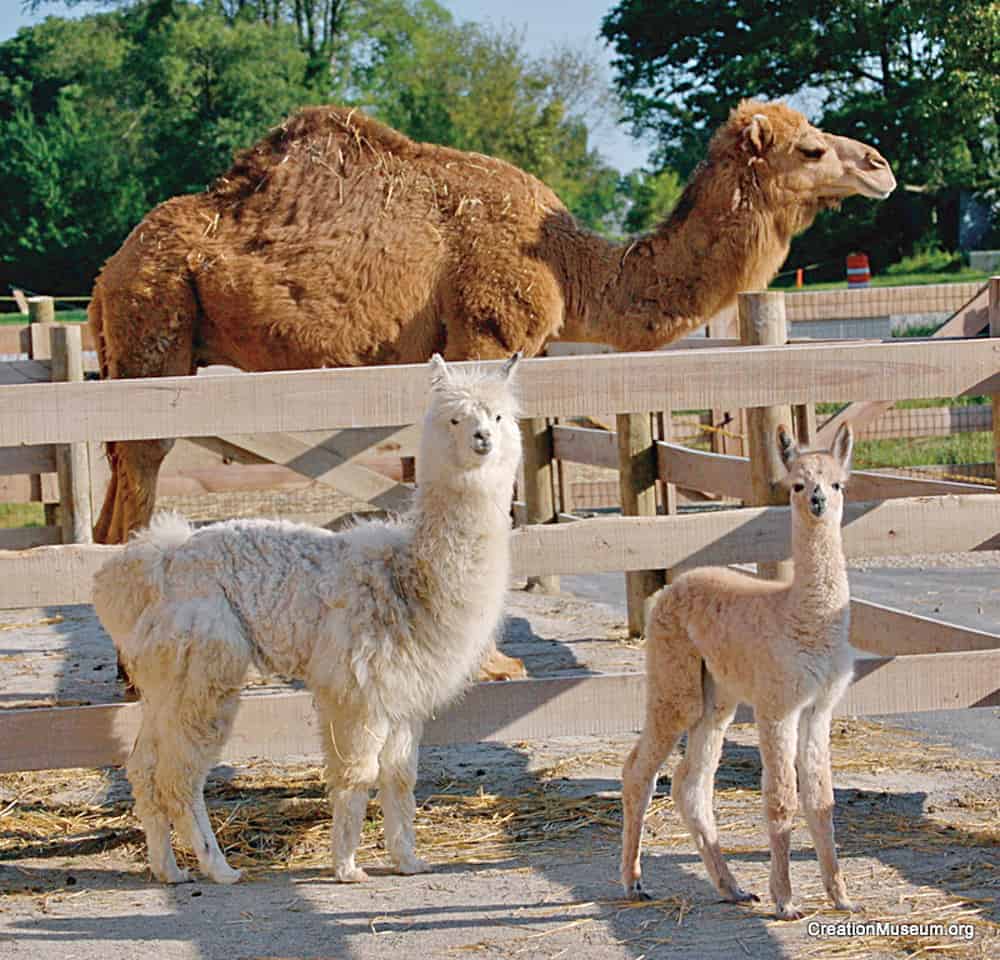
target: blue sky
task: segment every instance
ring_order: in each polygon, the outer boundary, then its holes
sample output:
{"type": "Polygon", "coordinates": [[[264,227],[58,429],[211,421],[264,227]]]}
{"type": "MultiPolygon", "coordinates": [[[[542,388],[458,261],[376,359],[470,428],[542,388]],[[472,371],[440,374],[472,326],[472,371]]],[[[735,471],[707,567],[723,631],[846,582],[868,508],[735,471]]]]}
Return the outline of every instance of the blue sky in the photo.
{"type": "MultiPolygon", "coordinates": [[[[597,39],[602,18],[614,4],[614,0],[565,0],[559,3],[534,0],[439,0],[458,20],[487,21],[497,25],[509,24],[524,30],[526,44],[532,53],[541,54],[558,45],[589,46],[606,64],[610,64],[610,52],[597,39]]],[[[595,133],[594,144],[612,164],[623,171],[643,165],[649,148],[633,140],[623,128],[610,124],[595,133]]],[[[46,3],[36,15],[25,15],[21,9],[21,0],[0,0],[0,40],[9,38],[20,28],[42,19],[46,15],[66,15],[69,11],[62,3],[46,3]]],[[[86,12],[87,7],[75,7],[73,13],[86,12]]],[[[609,83],[611,74],[608,66],[609,83]]]]}

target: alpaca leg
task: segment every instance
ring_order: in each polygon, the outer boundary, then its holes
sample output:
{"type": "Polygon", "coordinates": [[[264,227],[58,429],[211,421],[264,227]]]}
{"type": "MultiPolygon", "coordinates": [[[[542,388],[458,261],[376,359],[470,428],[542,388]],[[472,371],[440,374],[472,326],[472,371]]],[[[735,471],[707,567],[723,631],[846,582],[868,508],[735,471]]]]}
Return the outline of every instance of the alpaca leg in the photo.
{"type": "Polygon", "coordinates": [[[368,874],[356,865],[355,858],[361,835],[370,790],[377,784],[379,769],[379,757],[388,734],[387,724],[375,722],[364,714],[340,706],[326,707],[321,706],[319,712],[326,759],[327,792],[332,812],[331,842],[334,873],[337,880],[350,883],[368,880],[368,874]]]}
{"type": "Polygon", "coordinates": [[[758,718],[761,759],[763,768],[762,787],[768,824],[771,853],[770,891],[776,906],[776,915],[779,920],[800,920],[804,916],[793,902],[789,872],[790,845],[794,818],[797,808],[797,793],[795,763],[799,717],[797,713],[777,720],[758,718]]]}
{"type": "Polygon", "coordinates": [[[185,716],[187,730],[175,729],[174,775],[171,782],[172,796],[176,796],[174,822],[179,834],[195,853],[202,873],[214,882],[222,884],[236,884],[242,872],[230,867],[220,847],[210,822],[204,797],[204,788],[208,773],[231,729],[238,703],[239,691],[232,691],[219,703],[205,704],[196,720],[197,734],[191,731],[191,713],[185,716]]]}
{"type": "Polygon", "coordinates": [[[705,706],[703,715],[689,731],[686,753],[673,775],[672,794],[678,812],[691,834],[712,882],[723,898],[731,903],[758,900],[757,896],[740,888],[726,864],[719,843],[713,807],[714,781],[724,742],[724,735],[734,716],[737,704],[720,696],[710,675],[705,674],[705,706]]]}
{"type": "Polygon", "coordinates": [[[383,809],[386,847],[400,874],[409,875],[428,872],[431,868],[429,864],[416,856],[414,826],[416,805],[414,796],[421,725],[401,726],[389,734],[379,759],[380,801],[383,809]]]}
{"type": "Polygon", "coordinates": [[[126,766],[127,775],[133,791],[135,814],[142,824],[146,839],[148,860],[153,877],[162,883],[173,884],[189,882],[190,872],[179,868],[171,845],[171,831],[169,818],[159,803],[154,783],[157,752],[152,726],[144,715],[140,731],[126,766]]]}
{"type": "Polygon", "coordinates": [[[507,655],[501,652],[493,641],[480,669],[478,677],[479,681],[497,681],[521,679],[527,677],[527,670],[522,660],[507,655]]]}
{"type": "Polygon", "coordinates": [[[804,712],[800,722],[797,769],[803,807],[816,852],[825,888],[832,903],[840,910],[852,911],[856,908],[847,895],[846,886],[840,869],[835,846],[833,817],[834,803],[829,745],[831,715],[829,710],[809,710],[804,712]]]}

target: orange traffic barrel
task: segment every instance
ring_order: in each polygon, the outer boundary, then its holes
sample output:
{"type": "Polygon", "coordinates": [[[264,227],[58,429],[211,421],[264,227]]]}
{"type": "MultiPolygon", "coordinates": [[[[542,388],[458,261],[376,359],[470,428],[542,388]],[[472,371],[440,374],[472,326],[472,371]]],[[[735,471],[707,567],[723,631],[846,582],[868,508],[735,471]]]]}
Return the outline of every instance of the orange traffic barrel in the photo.
{"type": "Polygon", "coordinates": [[[865,253],[853,253],[846,256],[846,269],[848,288],[864,288],[870,286],[871,276],[868,257],[865,253]]]}

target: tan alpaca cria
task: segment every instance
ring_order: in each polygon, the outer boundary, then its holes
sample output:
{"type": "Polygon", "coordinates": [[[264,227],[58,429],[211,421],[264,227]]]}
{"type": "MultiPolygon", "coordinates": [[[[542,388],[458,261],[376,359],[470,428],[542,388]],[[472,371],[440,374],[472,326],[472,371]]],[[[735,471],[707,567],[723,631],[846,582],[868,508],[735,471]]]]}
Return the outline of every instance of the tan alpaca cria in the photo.
{"type": "Polygon", "coordinates": [[[646,898],[641,884],[640,852],[644,816],[661,766],[684,731],[688,733],[687,750],[673,777],[672,793],[677,810],[692,835],[712,882],[726,901],[758,900],[738,886],[721,853],[713,810],[714,775],[720,759],[725,732],[740,702],[753,706],[759,731],[763,795],[771,846],[770,890],[779,919],[794,920],[803,916],[793,901],[789,875],[789,845],[797,802],[796,779],[826,890],[836,909],[853,910],[837,861],[833,827],[833,794],[829,747],[831,712],[849,684],[853,673],[853,653],[849,643],[849,586],[841,539],[842,514],[853,441],[849,426],[843,426],[829,452],[799,451],[784,427],[778,429],[777,440],[790,490],[794,576],[791,583],[764,581],[724,568],[701,568],[686,573],[659,593],[647,633],[647,702],[645,727],[623,768],[623,841],[621,876],[626,895],[646,898]]]}
{"type": "Polygon", "coordinates": [[[203,792],[206,777],[230,731],[244,679],[251,662],[265,673],[302,680],[313,695],[327,762],[327,789],[333,812],[332,841],[334,875],[345,883],[368,879],[355,860],[370,789],[377,786],[384,814],[386,850],[401,874],[429,869],[414,853],[414,796],[418,746],[424,721],[462,692],[493,642],[509,580],[510,503],[521,450],[517,405],[509,381],[517,356],[497,371],[448,367],[438,355],[432,360],[433,387],[422,434],[416,500],[410,512],[397,520],[367,522],[341,532],[277,521],[233,520],[194,530],[177,515],[160,516],[96,573],[94,607],[142,695],[142,723],[127,767],[154,877],[169,884],[189,879],[177,865],[170,839],[171,826],[194,851],[204,874],[219,883],[234,883],[240,876],[226,861],[209,822],[203,792]]]}

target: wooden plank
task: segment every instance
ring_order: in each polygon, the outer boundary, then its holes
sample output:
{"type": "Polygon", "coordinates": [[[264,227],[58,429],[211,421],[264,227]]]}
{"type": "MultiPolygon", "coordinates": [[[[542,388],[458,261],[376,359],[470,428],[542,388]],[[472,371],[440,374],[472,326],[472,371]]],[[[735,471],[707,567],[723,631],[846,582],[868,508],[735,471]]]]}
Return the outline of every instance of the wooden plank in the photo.
{"type": "Polygon", "coordinates": [[[56,471],[55,446],[51,444],[45,444],[36,446],[24,446],[4,447],[0,448],[0,477],[13,476],[37,473],[50,473],[56,471]]]}
{"type": "Polygon", "coordinates": [[[1000,635],[963,627],[866,601],[851,599],[851,644],[860,650],[881,656],[893,656],[947,652],[1000,649],[1000,635]]]}
{"type": "MultiPolygon", "coordinates": [[[[766,507],[652,518],[599,517],[582,523],[529,525],[513,533],[513,576],[610,572],[782,560],[790,557],[788,507],[766,507]]],[[[919,498],[848,504],[845,513],[844,547],[848,557],[898,556],[1000,549],[1000,494],[919,498]]],[[[8,553],[0,558],[0,609],[89,602],[92,576],[115,546],[76,545],[8,553]]]]}
{"type": "MultiPolygon", "coordinates": [[[[875,399],[980,394],[1000,388],[1000,345],[985,341],[923,341],[919,343],[807,345],[633,354],[528,360],[520,377],[523,406],[527,416],[572,416],[591,408],[619,411],[768,405],[833,400],[847,396],[875,399]]],[[[375,426],[409,420],[426,405],[427,371],[424,365],[249,374],[226,377],[188,377],[0,387],[0,444],[272,433],[322,428],[375,426]]]]}
{"type": "Polygon", "coordinates": [[[393,511],[405,511],[412,499],[412,490],[355,463],[350,462],[322,445],[312,446],[288,434],[268,435],[223,436],[219,438],[227,444],[246,450],[266,460],[281,464],[313,481],[332,486],[355,499],[369,503],[381,509],[393,511]]]}
{"type": "Polygon", "coordinates": [[[29,315],[29,310],[28,301],[26,296],[22,290],[18,288],[11,288],[13,298],[18,308],[19,313],[23,315],[29,315]]]}
{"type": "Polygon", "coordinates": [[[716,454],[667,443],[658,443],[657,448],[659,472],[661,479],[684,488],[700,490],[743,501],[749,500],[751,495],[750,464],[748,458],[716,454]]]}
{"type": "Polygon", "coordinates": [[[617,432],[587,428],[558,425],[552,427],[553,455],[557,459],[617,470],[619,465],[617,439],[617,432]]]}
{"type": "Polygon", "coordinates": [[[0,550],[19,551],[37,547],[57,545],[63,542],[61,528],[53,526],[43,526],[40,527],[0,528],[0,550]]]}
{"type": "MultiPolygon", "coordinates": [[[[570,735],[605,736],[639,731],[644,719],[645,680],[637,674],[579,675],[474,685],[459,704],[428,723],[423,740],[424,745],[490,741],[514,742],[570,735]]],[[[854,716],[1000,705],[1000,650],[859,660],[855,681],[836,710],[838,716],[854,716]]],[[[138,702],[106,705],[0,711],[0,772],[121,765],[127,757],[140,724],[142,707],[138,702]]],[[[311,694],[304,692],[242,696],[230,739],[222,750],[222,759],[232,762],[260,756],[279,761],[291,756],[321,756],[321,751],[311,694]]],[[[740,720],[750,719],[749,711],[743,709],[740,720]]]]}
{"type": "MultiPolygon", "coordinates": [[[[817,443],[822,446],[830,447],[842,422],[850,422],[857,433],[892,407],[896,399],[916,399],[909,395],[900,394],[894,399],[862,399],[849,405],[827,420],[817,435],[817,443]]],[[[989,320],[986,311],[987,287],[979,286],[977,290],[969,294],[969,301],[962,307],[926,341],[956,337],[974,337],[983,330],[989,320]]],[[[898,312],[929,312],[932,308],[926,307],[922,310],[898,312]]],[[[945,391],[938,396],[950,396],[955,395],[945,391]]],[[[933,291],[928,291],[929,297],[933,291]]],[[[982,392],[992,392],[987,389],[982,392]]]]}
{"type": "MultiPolygon", "coordinates": [[[[544,418],[521,418],[520,425],[522,448],[521,472],[523,476],[522,497],[524,504],[523,521],[525,525],[551,524],[557,522],[553,483],[553,453],[552,428],[544,418]]],[[[526,589],[553,594],[560,592],[558,578],[550,575],[551,571],[545,571],[538,575],[529,575],[526,589]]]]}
{"type": "MultiPolygon", "coordinates": [[[[15,354],[28,352],[23,346],[25,337],[28,333],[28,325],[2,325],[0,329],[0,354],[15,354]]],[[[70,326],[76,326],[81,329],[82,341],[82,349],[91,352],[96,350],[96,345],[87,324],[66,324],[70,326]]]]}
{"type": "Polygon", "coordinates": [[[789,322],[860,318],[905,314],[949,313],[962,307],[982,289],[980,281],[967,283],[916,285],[848,290],[789,292],[787,296],[787,314],[789,322]]]}
{"type": "Polygon", "coordinates": [[[55,472],[31,475],[0,475],[0,502],[9,503],[30,503],[34,502],[51,503],[58,503],[58,488],[55,472]]]}

